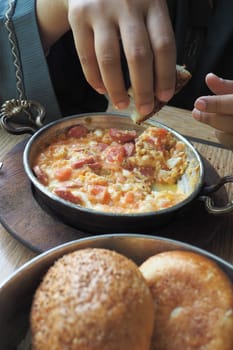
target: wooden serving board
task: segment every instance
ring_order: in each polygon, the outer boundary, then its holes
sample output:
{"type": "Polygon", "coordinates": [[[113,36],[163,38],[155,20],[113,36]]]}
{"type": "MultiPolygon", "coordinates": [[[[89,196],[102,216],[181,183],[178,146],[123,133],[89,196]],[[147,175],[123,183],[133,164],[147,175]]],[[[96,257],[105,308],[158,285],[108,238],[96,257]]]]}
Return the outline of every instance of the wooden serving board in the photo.
{"type": "MultiPolygon", "coordinates": [[[[12,236],[34,251],[38,252],[42,252],[63,243],[80,238],[91,236],[91,234],[72,227],[64,223],[50,213],[46,212],[38,203],[34,197],[31,185],[24,171],[22,159],[26,139],[18,144],[8,152],[3,160],[3,167],[0,172],[0,220],[2,224],[12,236]]],[[[216,234],[226,229],[229,222],[228,216],[214,216],[207,213],[202,202],[196,199],[186,210],[178,214],[172,222],[152,234],[178,240],[202,247],[206,246],[216,234]]],[[[204,159],[205,169],[205,177],[206,183],[211,184],[216,183],[219,178],[218,172],[211,165],[208,160],[204,159]]],[[[217,204],[222,204],[226,203],[228,199],[228,195],[224,187],[214,195],[214,199],[217,204]]],[[[141,232],[145,234],[148,232],[141,232]]]]}

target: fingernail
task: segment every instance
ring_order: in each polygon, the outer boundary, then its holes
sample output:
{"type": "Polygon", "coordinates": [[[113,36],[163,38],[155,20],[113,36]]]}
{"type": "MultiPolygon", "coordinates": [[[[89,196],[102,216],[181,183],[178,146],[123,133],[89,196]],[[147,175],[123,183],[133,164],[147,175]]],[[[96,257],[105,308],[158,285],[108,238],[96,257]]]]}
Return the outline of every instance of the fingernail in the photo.
{"type": "Polygon", "coordinates": [[[98,88],[94,89],[100,94],[105,94],[106,93],[106,89],[99,87],[101,88],[98,88]]]}
{"type": "Polygon", "coordinates": [[[195,120],[200,121],[201,115],[200,116],[200,111],[195,108],[194,108],[192,112],[192,116],[193,116],[195,120]]]}
{"type": "Polygon", "coordinates": [[[139,106],[138,111],[139,109],[140,114],[145,115],[147,115],[152,112],[153,108],[153,103],[148,103],[150,104],[146,104],[139,106]]]}
{"type": "Polygon", "coordinates": [[[207,107],[207,102],[203,99],[198,99],[195,103],[195,107],[200,110],[203,111],[205,111],[207,107]]]}
{"type": "Polygon", "coordinates": [[[157,94],[156,92],[156,96],[160,101],[167,102],[171,99],[174,94],[174,90],[172,89],[166,89],[168,90],[163,90],[158,92],[157,94]]]}
{"type": "Polygon", "coordinates": [[[118,109],[122,110],[127,108],[128,107],[128,103],[121,101],[123,102],[117,102],[119,103],[115,104],[115,108],[118,109]]]}

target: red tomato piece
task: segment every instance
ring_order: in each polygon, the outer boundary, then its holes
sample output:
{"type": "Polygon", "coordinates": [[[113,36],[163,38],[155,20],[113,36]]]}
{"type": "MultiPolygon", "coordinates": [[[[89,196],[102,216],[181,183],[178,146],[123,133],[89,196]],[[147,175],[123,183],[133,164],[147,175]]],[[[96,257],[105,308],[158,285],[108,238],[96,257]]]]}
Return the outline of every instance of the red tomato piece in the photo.
{"type": "Polygon", "coordinates": [[[104,151],[108,146],[108,144],[99,142],[96,147],[99,151],[104,151]]]}
{"type": "Polygon", "coordinates": [[[72,173],[72,168],[70,167],[62,167],[64,168],[60,168],[56,170],[55,174],[55,178],[60,181],[64,181],[69,179],[72,173]]]}
{"type": "Polygon", "coordinates": [[[79,159],[72,163],[72,168],[76,169],[80,168],[84,165],[90,165],[95,163],[95,161],[94,157],[88,157],[90,158],[85,158],[79,159]]]}
{"type": "Polygon", "coordinates": [[[158,136],[162,137],[167,136],[168,132],[166,129],[162,128],[158,128],[157,131],[158,136]]]}
{"type": "Polygon", "coordinates": [[[124,148],[125,150],[126,156],[130,157],[131,156],[135,153],[135,144],[132,142],[128,142],[124,144],[124,148]]]}
{"type": "Polygon", "coordinates": [[[70,188],[79,188],[83,186],[82,182],[76,179],[76,180],[61,181],[60,183],[60,187],[67,188],[67,189],[70,188]]]}
{"type": "Polygon", "coordinates": [[[129,204],[133,204],[135,200],[135,197],[133,192],[131,191],[130,191],[126,193],[125,196],[125,202],[129,204]]]}
{"type": "Polygon", "coordinates": [[[167,139],[168,131],[166,129],[160,128],[158,129],[157,130],[157,148],[162,151],[166,150],[168,146],[167,143],[167,139]]]}
{"type": "Polygon", "coordinates": [[[36,165],[33,169],[34,172],[36,176],[40,183],[41,183],[46,186],[47,184],[48,186],[48,177],[46,173],[39,167],[41,166],[36,165]]]}
{"type": "Polygon", "coordinates": [[[124,147],[119,145],[120,146],[112,146],[108,147],[106,154],[106,160],[111,163],[115,163],[120,164],[123,162],[125,155],[125,149],[124,147]]]}
{"type": "Polygon", "coordinates": [[[97,195],[101,193],[105,190],[106,190],[106,187],[101,185],[93,185],[91,188],[90,193],[94,195],[97,195]]]}
{"type": "Polygon", "coordinates": [[[159,151],[164,151],[170,148],[169,147],[167,140],[168,131],[166,129],[160,128],[155,130],[154,131],[152,137],[147,137],[145,141],[149,144],[151,145],[159,151]]]}
{"type": "Polygon", "coordinates": [[[88,163],[88,165],[91,169],[96,170],[101,169],[102,166],[101,163],[97,161],[97,162],[92,163],[88,163]]]}
{"type": "Polygon", "coordinates": [[[73,203],[77,204],[81,204],[81,201],[79,197],[78,196],[74,196],[73,194],[68,188],[64,187],[59,187],[54,190],[55,194],[64,199],[73,203]]]}
{"type": "Polygon", "coordinates": [[[135,130],[119,130],[115,128],[111,128],[109,131],[109,134],[113,140],[121,144],[123,144],[127,142],[134,141],[137,136],[137,134],[135,130]]]}
{"type": "Polygon", "coordinates": [[[154,168],[150,166],[142,166],[144,167],[140,167],[140,171],[142,175],[150,177],[153,176],[154,172],[154,168]]]}
{"type": "Polygon", "coordinates": [[[72,127],[68,130],[67,135],[70,137],[79,138],[86,135],[88,133],[88,129],[85,126],[81,125],[76,125],[72,127]]]}
{"type": "Polygon", "coordinates": [[[155,139],[150,137],[149,136],[146,140],[146,142],[154,147],[155,147],[155,139]]]}
{"type": "Polygon", "coordinates": [[[109,203],[110,199],[111,199],[110,195],[105,186],[97,185],[95,185],[91,188],[90,193],[98,198],[98,202],[102,203],[100,204],[105,204],[109,203]]]}

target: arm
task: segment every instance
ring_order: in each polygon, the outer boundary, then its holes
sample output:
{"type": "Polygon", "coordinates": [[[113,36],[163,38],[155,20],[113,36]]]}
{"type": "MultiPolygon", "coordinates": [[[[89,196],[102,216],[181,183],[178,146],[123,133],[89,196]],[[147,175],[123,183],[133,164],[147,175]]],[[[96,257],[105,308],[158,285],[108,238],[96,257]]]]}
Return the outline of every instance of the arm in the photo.
{"type": "Polygon", "coordinates": [[[36,7],[37,17],[42,44],[44,49],[46,53],[52,45],[66,32],[69,30],[69,26],[67,10],[67,0],[36,0],[36,7]]]}
{"type": "Polygon", "coordinates": [[[220,78],[215,75],[211,73],[206,76],[206,82],[210,90],[216,95],[210,96],[205,96],[198,98],[195,102],[194,108],[192,112],[193,117],[197,120],[204,123],[209,125],[215,129],[216,135],[222,144],[226,145],[228,147],[233,149],[233,81],[220,78]]]}

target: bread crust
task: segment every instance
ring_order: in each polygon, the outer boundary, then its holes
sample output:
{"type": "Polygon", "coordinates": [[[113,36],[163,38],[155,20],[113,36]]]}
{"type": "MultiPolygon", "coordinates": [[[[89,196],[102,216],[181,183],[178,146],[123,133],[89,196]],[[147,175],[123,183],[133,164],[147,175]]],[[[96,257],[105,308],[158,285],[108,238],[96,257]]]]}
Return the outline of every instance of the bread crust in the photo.
{"type": "Polygon", "coordinates": [[[184,251],[172,251],[158,254],[150,258],[141,265],[140,269],[146,279],[152,293],[154,300],[155,319],[151,350],[216,350],[233,350],[233,289],[231,281],[223,271],[211,260],[201,255],[192,252],[184,251]]]}
{"type": "Polygon", "coordinates": [[[154,318],[152,297],[145,281],[136,264],[124,256],[110,250],[94,248],[79,250],[64,256],[60,259],[49,269],[35,294],[31,310],[31,327],[34,350],[133,350],[149,350],[154,318]]]}
{"type": "MultiPolygon", "coordinates": [[[[186,66],[176,65],[176,77],[175,94],[177,94],[188,82],[191,78],[192,76],[190,72],[184,67],[186,66]]],[[[161,101],[156,98],[154,100],[154,107],[152,112],[146,115],[142,115],[135,109],[131,115],[131,119],[137,124],[140,124],[151,117],[162,109],[166,104],[166,102],[161,101]]],[[[131,87],[128,91],[129,96],[133,99],[133,92],[131,87]]]]}

